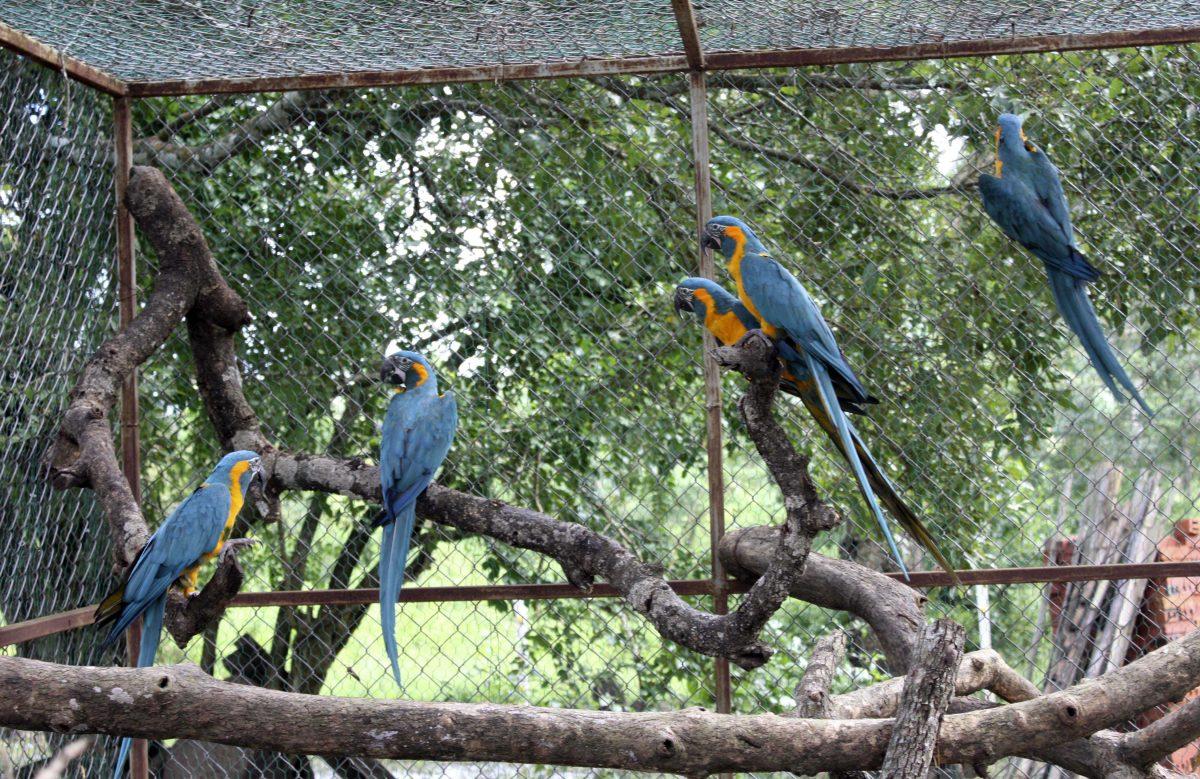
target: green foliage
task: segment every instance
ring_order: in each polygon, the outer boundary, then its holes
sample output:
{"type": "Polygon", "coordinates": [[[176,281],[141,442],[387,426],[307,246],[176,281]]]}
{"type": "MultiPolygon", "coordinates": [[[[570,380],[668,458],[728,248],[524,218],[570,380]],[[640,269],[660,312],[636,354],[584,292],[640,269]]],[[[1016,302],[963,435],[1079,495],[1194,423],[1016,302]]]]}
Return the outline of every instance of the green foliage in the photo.
{"type": "MultiPolygon", "coordinates": [[[[363,386],[389,342],[424,349],[459,398],[462,426],[442,479],[452,486],[525,505],[605,531],[679,578],[705,576],[708,565],[699,331],[672,320],[669,290],[696,266],[685,82],[670,78],[448,86],[328,94],[214,165],[175,172],[172,178],[203,223],[219,261],[257,316],[239,341],[248,396],[273,437],[289,449],[324,450],[354,386],[365,406],[337,448],[372,458],[385,395],[363,386]]],[[[1131,412],[1106,401],[1052,305],[1038,263],[991,228],[968,185],[989,162],[994,116],[1013,106],[1029,114],[1028,132],[1061,166],[1085,248],[1107,273],[1093,291],[1102,320],[1128,346],[1134,375],[1148,377],[1171,420],[1187,417],[1199,276],[1188,250],[1196,242],[1195,145],[1181,128],[1195,122],[1197,51],[1186,47],[742,74],[712,80],[714,208],[746,217],[818,298],[851,360],[883,403],[859,427],[962,566],[1032,565],[1055,526],[1055,503],[1067,472],[1101,456],[1178,476],[1190,463],[1172,435],[1196,437],[1192,422],[1155,422],[1155,449],[1135,458],[1118,440],[1131,412]]],[[[529,603],[530,632],[488,644],[502,656],[429,664],[410,676],[420,697],[509,695],[515,679],[525,700],[623,708],[712,701],[706,660],[666,645],[616,601],[529,603]]],[[[186,344],[178,342],[146,370],[149,504],[165,512],[216,453],[192,387],[186,344]]],[[[282,523],[255,528],[267,543],[254,559],[255,588],[280,586],[298,544],[311,545],[300,581],[323,587],[364,509],[332,498],[312,539],[300,532],[303,503],[287,501],[282,523]]],[[[427,528],[419,544],[437,559],[420,583],[558,581],[562,572],[540,557],[427,528]]],[[[740,431],[735,405],[741,380],[726,378],[728,523],[758,525],[780,517],[777,496],[740,431]]],[[[797,407],[785,412],[809,451],[821,489],[850,519],[867,522],[851,481],[797,407]]],[[[279,96],[235,98],[162,140],[198,149],[261,115],[279,96]]],[[[991,615],[1008,652],[1024,651],[1032,637],[1038,591],[1020,587],[994,590],[991,615]]],[[[797,653],[834,618],[814,608],[791,605],[771,623],[776,642],[797,653]]],[[[450,657],[479,634],[442,630],[462,606],[404,608],[414,631],[442,637],[450,657]]],[[[150,136],[205,100],[139,103],[137,133],[150,136]]],[[[757,706],[786,707],[783,682],[761,672],[738,679],[757,706]]],[[[369,614],[338,661],[357,668],[374,654],[375,623],[369,614]]],[[[968,592],[936,592],[934,608],[974,624],[974,601],[968,592]]],[[[512,606],[495,604],[469,612],[511,630],[512,606]]],[[[374,541],[352,563],[355,583],[373,567],[374,541]]],[[[331,667],[328,689],[360,691],[331,667]]],[[[275,616],[264,612],[256,635],[269,643],[275,616]]],[[[421,668],[424,647],[407,656],[406,667],[421,668]]]]}

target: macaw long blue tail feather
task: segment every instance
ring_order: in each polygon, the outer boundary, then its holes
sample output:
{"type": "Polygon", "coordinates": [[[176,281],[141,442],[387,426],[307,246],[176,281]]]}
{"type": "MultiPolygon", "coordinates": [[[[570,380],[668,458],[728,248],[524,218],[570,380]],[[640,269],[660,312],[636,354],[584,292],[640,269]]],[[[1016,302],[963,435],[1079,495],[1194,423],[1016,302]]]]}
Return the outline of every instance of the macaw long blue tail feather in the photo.
{"type": "Polygon", "coordinates": [[[1145,401],[1112,350],[1103,332],[1083,282],[1067,275],[1052,270],[1048,272],[1052,292],[1057,306],[1070,327],[1082,344],[1091,364],[1112,394],[1121,402],[1126,402],[1126,397],[1117,386],[1118,382],[1138,404],[1148,416],[1153,416],[1154,412],[1145,401]]]}
{"type": "MultiPolygon", "coordinates": [[[[155,660],[163,623],[166,597],[165,593],[152,602],[142,614],[142,629],[137,664],[139,668],[152,666],[155,660]]],[[[132,743],[132,738],[122,738],[114,768],[114,779],[120,779],[124,774],[124,768],[132,743]]]]}
{"type": "Polygon", "coordinates": [[[868,481],[850,432],[850,425],[839,405],[831,378],[824,365],[805,352],[804,358],[810,373],[815,377],[817,390],[826,413],[835,424],[841,443],[841,447],[855,475],[860,490],[881,528],[890,549],[906,580],[908,580],[908,572],[893,536],[868,481]]]}
{"type": "Polygon", "coordinates": [[[411,535],[415,521],[415,500],[398,512],[394,521],[384,526],[379,565],[381,624],[386,650],[397,686],[402,686],[395,632],[396,616],[396,605],[403,581],[411,535]]]}
{"type": "Polygon", "coordinates": [[[943,569],[953,577],[955,584],[962,584],[956,571],[939,549],[932,535],[913,510],[903,499],[880,465],[876,462],[851,421],[847,418],[847,425],[855,446],[858,457],[866,473],[868,481],[876,497],[888,507],[892,516],[925,550],[929,552],[943,569]]]}

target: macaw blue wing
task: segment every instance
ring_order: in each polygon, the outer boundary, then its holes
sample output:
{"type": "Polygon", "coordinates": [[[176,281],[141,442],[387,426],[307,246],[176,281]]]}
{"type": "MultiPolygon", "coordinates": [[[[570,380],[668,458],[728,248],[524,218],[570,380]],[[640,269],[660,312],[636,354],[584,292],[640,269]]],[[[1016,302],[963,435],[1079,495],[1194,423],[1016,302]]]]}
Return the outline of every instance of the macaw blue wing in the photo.
{"type": "MultiPolygon", "coordinates": [[[[812,395],[813,389],[805,389],[815,382],[809,371],[800,352],[788,338],[777,340],[777,347],[791,381],[792,387],[788,388],[788,381],[781,383],[782,387],[789,389],[789,393],[804,399],[805,395],[812,395]]],[[[838,401],[843,411],[848,414],[867,414],[865,405],[879,403],[878,399],[873,396],[862,399],[861,394],[855,387],[841,378],[838,374],[831,375],[838,401]]]]}
{"type": "Polygon", "coordinates": [[[855,402],[864,403],[873,401],[840,350],[832,332],[815,303],[798,280],[773,259],[747,254],[741,262],[741,274],[744,291],[764,320],[781,331],[805,354],[815,357],[824,365],[831,382],[844,383],[845,387],[853,393],[855,402]]]}
{"type": "Polygon", "coordinates": [[[163,597],[171,585],[204,554],[213,550],[220,539],[231,505],[230,493],[226,487],[206,483],[181,502],[140,551],[120,593],[120,613],[101,646],[109,646],[157,599],[163,597]]]}
{"type": "Polygon", "coordinates": [[[1028,182],[1033,189],[1039,200],[1062,231],[1068,243],[1072,246],[1076,246],[1069,208],[1062,185],[1058,169],[1041,150],[1034,150],[1029,152],[1033,167],[1032,175],[1028,176],[1028,182]]]}
{"type": "Polygon", "coordinates": [[[996,177],[981,174],[979,184],[985,210],[1006,235],[1024,246],[1044,263],[1056,305],[1069,327],[1079,340],[1090,362],[1106,386],[1120,402],[1127,400],[1118,385],[1131,395],[1147,415],[1154,415],[1113,352],[1103,332],[1084,285],[1099,278],[1099,272],[1075,247],[1067,206],[1057,174],[1051,163],[1040,153],[1033,155],[1039,166],[1029,184],[1014,176],[996,177]]]}
{"type": "MultiPolygon", "coordinates": [[[[141,550],[120,593],[121,611],[102,646],[112,644],[140,614],[143,620],[137,664],[139,668],[153,666],[161,636],[167,593],[171,585],[204,554],[213,551],[220,540],[231,506],[231,497],[228,487],[206,483],[196,490],[177,507],[141,550]]],[[[114,771],[114,779],[121,779],[132,741],[128,738],[122,738],[114,771]]]]}
{"type": "Polygon", "coordinates": [[[390,405],[384,421],[380,464],[385,513],[381,523],[383,527],[379,564],[381,623],[385,647],[397,686],[402,685],[395,634],[396,604],[402,585],[415,518],[415,501],[432,481],[435,472],[447,455],[457,424],[457,405],[452,393],[440,396],[432,395],[390,405]]]}
{"type": "Polygon", "coordinates": [[[1069,226],[1065,230],[1032,187],[1014,176],[996,177],[984,174],[979,177],[979,189],[985,210],[1006,235],[1026,248],[1043,262],[1049,271],[1057,271],[1088,282],[1099,279],[1099,271],[1074,247],[1069,226]]]}

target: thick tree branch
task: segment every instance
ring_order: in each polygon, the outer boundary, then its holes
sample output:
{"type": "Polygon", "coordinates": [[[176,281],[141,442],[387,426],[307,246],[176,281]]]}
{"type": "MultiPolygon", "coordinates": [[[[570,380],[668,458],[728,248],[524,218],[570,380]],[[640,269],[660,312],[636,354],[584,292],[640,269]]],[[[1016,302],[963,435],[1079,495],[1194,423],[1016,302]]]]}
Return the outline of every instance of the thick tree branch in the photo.
{"type": "Polygon", "coordinates": [[[219,620],[229,603],[238,592],[244,580],[244,574],[236,555],[229,555],[220,561],[213,575],[200,592],[189,598],[180,591],[173,588],[168,595],[168,606],[164,618],[164,626],[181,649],[185,648],[191,639],[219,620]]]}
{"type": "Polygon", "coordinates": [[[883,779],[925,779],[932,763],[942,721],[955,689],[955,681],[966,633],[961,626],[949,619],[940,619],[924,628],[917,650],[917,660],[906,676],[902,696],[881,772],[883,779]]]}
{"type": "MultiPolygon", "coordinates": [[[[955,696],[966,696],[982,690],[991,691],[1003,700],[1010,703],[1031,700],[1041,695],[1036,686],[1019,675],[993,650],[981,650],[964,655],[958,668],[955,684],[955,696]]],[[[904,678],[896,678],[834,697],[829,703],[829,716],[842,719],[883,718],[894,716],[900,703],[904,682],[904,678]]]]}
{"type": "MultiPolygon", "coordinates": [[[[831,713],[830,692],[837,669],[845,655],[848,638],[844,632],[838,631],[821,638],[812,652],[803,677],[794,690],[796,704],[794,716],[802,718],[829,719],[831,713]]],[[[870,779],[865,772],[853,770],[829,772],[830,779],[870,779]]]]}
{"type": "MultiPolygon", "coordinates": [[[[863,620],[870,626],[884,653],[889,671],[903,674],[908,669],[919,631],[924,622],[922,609],[925,599],[921,593],[880,573],[849,561],[833,559],[812,552],[808,558],[803,575],[792,584],[791,596],[825,608],[847,612],[863,620]]],[[[727,571],[737,578],[752,582],[766,571],[771,551],[778,542],[778,528],[761,526],[729,532],[723,537],[718,548],[718,554],[727,571]]]]}
{"type": "Polygon", "coordinates": [[[845,655],[847,643],[847,638],[845,632],[837,631],[821,638],[812,652],[802,678],[795,688],[794,695],[796,706],[794,717],[828,719],[831,712],[830,691],[837,669],[845,655]]]}
{"type": "MultiPolygon", "coordinates": [[[[281,752],[382,758],[529,763],[617,768],[700,776],[721,772],[788,770],[805,774],[879,767],[893,728],[890,720],[813,720],[771,715],[731,716],[699,711],[626,713],[480,704],[448,704],[309,696],[216,681],[191,665],[136,669],[63,666],[14,657],[0,657],[0,727],[79,733],[92,732],[153,738],[190,738],[281,752]]],[[[938,740],[937,758],[941,764],[976,763],[1062,744],[1126,720],[1144,709],[1180,697],[1200,680],[1200,635],[1199,631],[1107,675],[1031,701],[945,717],[938,740]]]]}
{"type": "Polygon", "coordinates": [[[118,464],[108,418],[122,380],[165,342],[175,327],[190,312],[233,329],[248,321],[248,312],[238,296],[222,280],[194,221],[161,173],[148,168],[135,168],[128,188],[128,205],[139,225],[151,235],[161,262],[155,283],[143,309],[126,329],[106,341],[86,364],[73,391],[57,437],[47,457],[51,480],[56,488],[92,487],[108,519],[116,562],[121,568],[129,564],[148,538],[147,526],[118,464]]]}
{"type": "MultiPolygon", "coordinates": [[[[121,381],[165,342],[174,329],[185,316],[191,326],[227,333],[231,343],[233,332],[249,321],[249,313],[240,297],[225,283],[214,262],[198,225],[162,174],[154,169],[138,167],[133,172],[127,192],[128,206],[139,227],[149,237],[159,258],[159,271],[145,307],[123,331],[107,340],[87,363],[74,390],[58,436],[47,457],[52,483],[59,489],[88,486],[94,490],[108,520],[117,565],[120,569],[130,564],[149,536],[146,522],[119,467],[108,419],[121,381]]],[[[167,619],[178,642],[187,629],[203,630],[207,619],[217,618],[242,581],[226,569],[225,574],[213,578],[192,606],[181,612],[182,602],[174,602],[167,619]]]]}
{"type": "MultiPolygon", "coordinates": [[[[570,581],[584,588],[598,577],[613,583],[665,638],[704,654],[726,657],[744,668],[754,668],[767,660],[772,651],[756,637],[801,576],[814,534],[835,524],[838,516],[818,500],[806,470],[807,462],[797,455],[769,411],[778,376],[752,383],[745,404],[747,424],[784,495],[787,517],[765,572],[730,615],[715,615],[692,608],[674,593],[658,571],[612,540],[579,525],[557,521],[545,515],[433,486],[418,506],[424,517],[552,556],[560,562],[570,581]]],[[[269,478],[268,496],[284,488],[356,493],[379,501],[378,471],[354,460],[283,455],[272,448],[244,394],[234,346],[235,331],[249,319],[243,302],[221,279],[198,225],[164,177],[156,171],[139,168],[129,202],[139,226],[155,247],[163,268],[173,272],[171,290],[181,290],[179,303],[165,313],[154,335],[144,348],[125,358],[128,371],[162,343],[175,323],[186,314],[200,394],[217,435],[225,448],[247,448],[262,453],[269,478]]],[[[109,468],[119,477],[110,436],[105,428],[109,468]]],[[[233,577],[218,577],[208,585],[214,588],[233,581],[233,577]]],[[[222,600],[215,588],[206,603],[219,604],[222,600]]],[[[176,625],[203,629],[181,616],[176,625]]],[[[136,524],[144,539],[145,523],[137,512],[136,524]]],[[[115,384],[109,382],[109,407],[115,384]]],[[[776,360],[761,356],[762,360],[776,366],[776,360]]]]}
{"type": "Polygon", "coordinates": [[[1122,759],[1130,765],[1140,768],[1146,768],[1195,740],[1200,732],[1200,698],[1194,698],[1155,722],[1142,729],[1122,736],[1117,748],[1122,759]]]}

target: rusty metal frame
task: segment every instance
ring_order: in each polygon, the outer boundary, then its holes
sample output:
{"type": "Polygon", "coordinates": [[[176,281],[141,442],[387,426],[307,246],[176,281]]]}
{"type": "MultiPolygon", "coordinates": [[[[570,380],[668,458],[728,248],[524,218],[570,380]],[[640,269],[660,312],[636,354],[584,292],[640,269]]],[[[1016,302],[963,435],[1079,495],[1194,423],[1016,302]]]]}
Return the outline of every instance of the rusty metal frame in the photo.
{"type": "MultiPolygon", "coordinates": [[[[124,95],[113,98],[114,188],[119,320],[122,330],[129,326],[137,314],[137,292],[134,223],[125,201],[133,158],[131,100],[124,95]]],[[[124,381],[121,388],[120,435],[122,470],[136,503],[141,504],[141,478],[138,383],[136,367],[124,381]]],[[[143,739],[134,739],[130,754],[130,776],[134,779],[148,779],[148,742],[143,739]]],[[[128,666],[136,667],[141,640],[141,621],[137,621],[126,630],[126,649],[128,666]]]]}
{"type": "MultiPolygon", "coordinates": [[[[114,96],[114,124],[118,294],[122,327],[128,324],[136,311],[136,270],[133,225],[123,203],[132,154],[131,101],[136,98],[313,89],[342,89],[491,81],[573,78],[620,75],[682,73],[688,74],[697,223],[700,228],[712,213],[709,161],[706,71],[986,56],[1200,42],[1200,27],[1180,27],[1132,32],[1014,37],[883,47],[856,47],[704,52],[692,0],[671,0],[684,54],[467,67],[313,74],[299,76],[198,79],[127,82],[0,22],[0,45],[88,86],[114,96]]],[[[729,596],[747,592],[748,584],[727,577],[716,551],[725,529],[720,372],[709,354],[716,343],[705,333],[704,387],[711,565],[711,578],[670,582],[679,595],[711,598],[715,613],[727,613],[729,596]]],[[[963,585],[1009,585],[1190,576],[1200,578],[1200,561],[1091,566],[1059,566],[961,571],[958,575],[963,585]]],[[[584,592],[566,583],[409,588],[401,593],[400,602],[443,602],[607,598],[621,596],[610,584],[599,584],[584,592]]],[[[374,603],[379,598],[377,589],[256,592],[239,594],[230,606],[251,608],[374,603]]],[[[137,379],[133,375],[123,384],[120,421],[122,469],[140,502],[140,468],[137,379]]],[[[94,605],[0,628],[0,648],[93,624],[94,605]]],[[[729,713],[732,699],[728,660],[714,661],[715,710],[729,713]]],[[[913,572],[908,583],[916,589],[952,585],[944,571],[913,572]]],[[[146,741],[135,741],[131,765],[134,777],[147,776],[146,741]]],[[[711,256],[698,249],[698,274],[712,279],[716,272],[711,256]]],[[[140,637],[135,626],[129,633],[130,659],[135,658],[140,637]]]]}
{"type": "MultiPolygon", "coordinates": [[[[127,83],[129,96],[144,97],[266,92],[288,90],[356,88],[490,81],[548,79],[616,75],[679,73],[695,70],[686,54],[487,66],[318,74],[300,76],[164,80],[127,83]]],[[[1056,35],[982,39],[891,47],[846,47],[751,51],[700,52],[697,38],[695,55],[701,57],[703,71],[931,59],[1113,48],[1200,42],[1200,27],[1175,27],[1133,32],[1115,32],[1079,35],[1056,35]]]]}
{"type": "Polygon", "coordinates": [[[1073,35],[1018,36],[888,47],[844,47],[741,51],[704,52],[701,48],[696,16],[690,0],[671,0],[685,54],[459,67],[325,73],[294,76],[179,79],[128,82],[78,59],[65,54],[0,21],[0,45],[106,93],[119,96],[144,97],[266,92],[287,90],[336,89],[492,81],[546,79],[779,67],[789,67],[887,61],[915,60],[1177,44],[1200,42],[1200,27],[1172,27],[1147,30],[1073,35]]]}
{"type": "Polygon", "coordinates": [[[0,47],[6,48],[52,69],[64,72],[70,77],[86,85],[111,95],[122,96],[129,92],[126,83],[116,77],[75,58],[65,54],[0,21],[0,47]]]}
{"type": "Polygon", "coordinates": [[[672,0],[672,6],[685,52],[686,61],[690,70],[699,71],[704,69],[704,56],[699,35],[699,27],[693,5],[691,0],[672,0]]]}
{"type": "MultiPolygon", "coordinates": [[[[706,329],[703,335],[704,350],[703,368],[705,415],[705,440],[707,467],[712,594],[714,614],[725,614],[728,610],[728,591],[725,586],[726,578],[717,550],[725,529],[722,410],[720,369],[712,355],[717,343],[706,329]]],[[[712,215],[706,78],[703,71],[694,70],[689,73],[690,124],[691,128],[696,206],[696,245],[699,276],[715,279],[715,264],[712,254],[701,246],[698,236],[712,215]]],[[[719,713],[729,713],[733,704],[729,661],[718,657],[714,663],[715,710],[719,713]]]]}
{"type": "MultiPolygon", "coordinates": [[[[1134,564],[1048,566],[957,571],[962,585],[980,584],[997,586],[1139,579],[1160,580],[1169,577],[1200,578],[1200,561],[1174,561],[1134,564]]],[[[614,598],[622,595],[614,586],[600,582],[588,590],[581,590],[567,583],[486,585],[439,587],[414,587],[401,590],[400,603],[614,598]]],[[[378,602],[378,589],[273,591],[238,594],[232,601],[230,608],[293,607],[299,606],[367,604],[378,602]]],[[[93,624],[96,605],[91,605],[0,628],[0,647],[11,646],[93,624]]],[[[684,597],[715,597],[718,591],[731,596],[749,591],[750,583],[737,579],[670,580],[672,590],[684,597]]],[[[916,590],[952,585],[951,576],[943,571],[911,572],[908,583],[916,590]]],[[[888,573],[889,578],[904,580],[900,573],[888,573]]]]}

